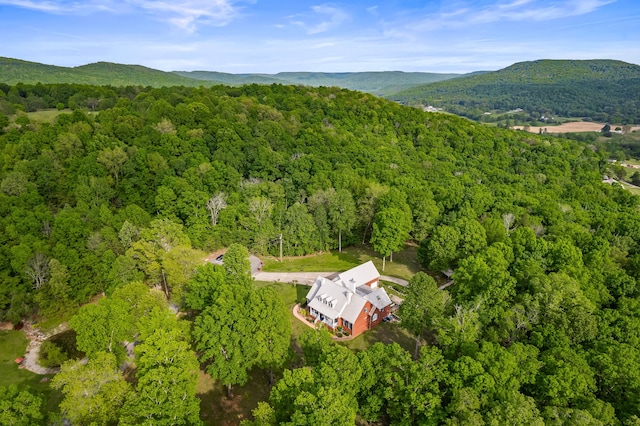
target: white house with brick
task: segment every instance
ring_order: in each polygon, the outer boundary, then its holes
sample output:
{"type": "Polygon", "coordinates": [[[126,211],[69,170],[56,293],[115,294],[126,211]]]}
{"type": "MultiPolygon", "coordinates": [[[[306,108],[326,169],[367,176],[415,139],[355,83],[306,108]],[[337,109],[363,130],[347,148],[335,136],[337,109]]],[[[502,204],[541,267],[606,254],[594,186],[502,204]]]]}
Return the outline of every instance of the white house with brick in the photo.
{"type": "Polygon", "coordinates": [[[377,286],[380,275],[372,262],[370,261],[339,274],[333,279],[318,277],[306,296],[308,312],[314,318],[316,323],[321,322],[334,331],[340,326],[345,333],[355,336],[378,325],[389,314],[392,303],[384,288],[377,286]]]}

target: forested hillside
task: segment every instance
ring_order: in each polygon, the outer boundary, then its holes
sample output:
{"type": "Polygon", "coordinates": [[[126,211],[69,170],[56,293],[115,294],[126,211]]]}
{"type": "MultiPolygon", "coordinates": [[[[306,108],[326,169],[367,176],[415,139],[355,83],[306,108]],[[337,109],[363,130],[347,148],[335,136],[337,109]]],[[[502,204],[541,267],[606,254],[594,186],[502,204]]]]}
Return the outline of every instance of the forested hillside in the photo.
{"type": "Polygon", "coordinates": [[[531,62],[518,63],[501,70],[412,88],[393,95],[391,99],[411,104],[418,103],[443,108],[447,111],[478,120],[493,121],[500,119],[496,114],[522,109],[529,120],[544,121],[541,117],[576,117],[596,121],[627,124],[640,122],[640,66],[619,61],[605,60],[540,60],[531,62]],[[484,114],[488,112],[493,113],[494,117],[484,114]]]}
{"type": "Polygon", "coordinates": [[[461,74],[451,74],[416,72],[409,73],[397,71],[337,73],[307,72],[283,72],[276,74],[234,74],[211,71],[187,71],[164,72],[137,65],[130,65],[102,62],[75,67],[62,67],[0,57],[0,82],[5,84],[68,83],[119,86],[149,86],[153,87],[176,86],[206,87],[217,84],[236,86],[248,84],[299,84],[311,86],[333,86],[380,95],[390,95],[401,90],[423,84],[459,77],[461,74]]]}
{"type": "Polygon", "coordinates": [[[42,83],[71,83],[120,86],[136,85],[157,87],[170,86],[193,86],[210,85],[205,82],[183,77],[172,73],[160,71],[137,65],[129,65],[101,62],[75,67],[62,67],[8,58],[0,57],[0,83],[10,84],[27,83],[31,84],[42,83]]]}
{"type": "Polygon", "coordinates": [[[0,320],[11,321],[78,311],[70,322],[88,364],[67,361],[51,384],[62,393],[59,413],[37,413],[40,395],[25,389],[0,389],[4,410],[31,425],[68,417],[75,424],[197,424],[200,407],[195,391],[199,368],[229,389],[247,382],[251,369],[271,371],[276,380],[267,399],[254,410],[255,425],[359,424],[520,424],[631,425],[640,422],[640,223],[639,198],[618,187],[601,183],[608,158],[596,146],[485,126],[452,115],[427,113],[362,93],[342,89],[283,86],[128,88],[38,84],[0,87],[0,320]],[[379,343],[356,353],[332,342],[325,333],[308,330],[289,348],[291,331],[282,299],[269,288],[255,288],[248,271],[246,246],[256,254],[277,253],[280,234],[285,255],[303,255],[356,243],[368,243],[383,257],[400,250],[408,240],[417,243],[424,270],[411,280],[400,314],[403,326],[417,339],[415,355],[396,345],[379,343]],[[61,109],[53,124],[39,123],[20,110],[61,109]],[[201,266],[206,252],[229,246],[224,266],[201,266]],[[124,373],[117,367],[126,357],[123,342],[135,342],[135,361],[124,373]],[[450,267],[456,283],[439,291],[433,278],[450,267]],[[102,291],[107,295],[97,303],[77,308],[102,291]],[[169,302],[186,314],[178,319],[167,308],[169,302]]]}

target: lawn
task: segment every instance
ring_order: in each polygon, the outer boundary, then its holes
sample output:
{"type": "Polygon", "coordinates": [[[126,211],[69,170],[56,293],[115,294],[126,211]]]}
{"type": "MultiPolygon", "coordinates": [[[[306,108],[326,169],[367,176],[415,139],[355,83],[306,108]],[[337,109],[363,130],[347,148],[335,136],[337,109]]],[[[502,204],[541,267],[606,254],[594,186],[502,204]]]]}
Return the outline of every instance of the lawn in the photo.
{"type": "Polygon", "coordinates": [[[396,324],[386,323],[382,323],[373,329],[366,331],[352,340],[339,342],[353,351],[358,351],[365,350],[377,342],[381,342],[385,344],[397,343],[410,353],[413,353],[415,346],[415,338],[411,336],[408,332],[396,324]]]}
{"type": "Polygon", "coordinates": [[[24,369],[20,369],[15,362],[16,358],[24,356],[28,342],[22,331],[0,331],[0,366],[0,386],[7,386],[15,383],[21,390],[27,387],[44,397],[44,413],[51,413],[56,412],[58,405],[62,398],[61,393],[50,388],[49,382],[40,382],[44,378],[51,378],[51,375],[41,376],[24,369]]]}
{"type": "Polygon", "coordinates": [[[281,263],[278,258],[268,257],[263,259],[264,263],[263,271],[268,272],[341,272],[349,269],[371,260],[382,275],[388,275],[409,280],[417,272],[423,270],[417,259],[417,246],[407,244],[404,250],[393,255],[393,262],[387,259],[384,272],[382,268],[382,258],[367,245],[359,245],[344,248],[342,253],[335,251],[300,257],[285,257],[281,263]]]}
{"type": "Polygon", "coordinates": [[[63,113],[71,113],[72,111],[68,109],[66,110],[49,109],[47,110],[41,110],[33,112],[29,112],[25,115],[33,122],[43,123],[47,123],[52,124],[59,115],[63,113]]]}
{"type": "Polygon", "coordinates": [[[237,425],[244,419],[250,419],[252,410],[257,407],[259,401],[268,401],[270,389],[268,382],[268,373],[258,369],[253,369],[249,374],[249,380],[245,385],[232,387],[232,399],[227,399],[226,388],[220,383],[211,378],[208,374],[201,372],[197,387],[198,396],[201,401],[200,405],[201,409],[200,416],[206,425],[217,425],[226,426],[237,425]]]}

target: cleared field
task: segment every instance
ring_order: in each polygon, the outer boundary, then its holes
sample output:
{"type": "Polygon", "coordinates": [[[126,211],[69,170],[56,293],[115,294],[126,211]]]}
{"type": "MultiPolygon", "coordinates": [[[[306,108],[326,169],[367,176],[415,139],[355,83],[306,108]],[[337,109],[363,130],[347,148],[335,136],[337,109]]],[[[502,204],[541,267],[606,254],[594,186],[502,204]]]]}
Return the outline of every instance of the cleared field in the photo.
{"type": "Polygon", "coordinates": [[[406,245],[404,250],[393,254],[394,261],[386,260],[385,271],[382,270],[382,259],[367,245],[344,247],[343,252],[339,253],[335,251],[299,257],[292,257],[284,258],[283,262],[279,262],[277,258],[269,257],[263,258],[264,264],[263,271],[268,272],[305,272],[328,271],[342,271],[352,268],[365,262],[371,260],[382,275],[394,276],[408,280],[412,278],[415,273],[422,270],[421,266],[417,260],[417,247],[412,245],[406,245]]]}
{"type": "MultiPolygon", "coordinates": [[[[569,122],[554,126],[529,126],[529,132],[537,134],[542,130],[546,129],[547,133],[566,133],[589,132],[599,132],[605,125],[605,123],[585,122],[569,122]]],[[[512,129],[523,130],[525,126],[513,126],[512,129]]],[[[640,126],[632,126],[631,131],[640,130],[640,126]]],[[[611,125],[612,130],[619,126],[616,125],[611,125]]]]}

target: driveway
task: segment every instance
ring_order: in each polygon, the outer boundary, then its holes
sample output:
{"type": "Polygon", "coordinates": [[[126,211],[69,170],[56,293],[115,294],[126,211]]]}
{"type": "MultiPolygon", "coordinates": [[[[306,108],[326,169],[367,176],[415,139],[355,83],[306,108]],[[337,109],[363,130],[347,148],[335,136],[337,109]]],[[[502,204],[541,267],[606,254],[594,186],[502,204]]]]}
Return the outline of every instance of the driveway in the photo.
{"type": "Polygon", "coordinates": [[[311,286],[319,276],[328,277],[337,274],[334,272],[263,272],[262,271],[253,274],[255,280],[259,281],[274,282],[286,282],[307,285],[311,286]]]}
{"type": "MultiPolygon", "coordinates": [[[[224,254],[226,251],[226,249],[220,250],[209,255],[206,259],[206,261],[215,264],[222,265],[224,260],[224,254]]],[[[262,262],[257,256],[250,254],[249,258],[251,266],[251,272],[254,276],[261,270],[262,266],[262,262]]]]}
{"type": "Polygon", "coordinates": [[[379,279],[383,281],[386,281],[394,283],[402,286],[405,287],[408,285],[408,281],[404,279],[388,276],[381,275],[379,279]]]}
{"type": "MultiPolygon", "coordinates": [[[[318,276],[327,277],[331,277],[336,275],[336,272],[264,272],[260,271],[252,274],[257,281],[276,282],[294,282],[305,285],[312,285],[318,276]]],[[[381,275],[379,280],[395,283],[405,287],[408,285],[408,281],[403,279],[394,277],[381,275]]]]}
{"type": "MultiPolygon", "coordinates": [[[[315,281],[318,276],[327,277],[334,276],[339,272],[262,272],[263,262],[256,256],[250,253],[251,272],[256,281],[275,282],[285,282],[302,284],[311,286],[315,281]]],[[[208,255],[206,262],[222,265],[224,260],[224,254],[227,249],[222,249],[208,255]]],[[[407,280],[395,277],[381,275],[380,280],[394,283],[405,287],[409,284],[407,280]]]]}

